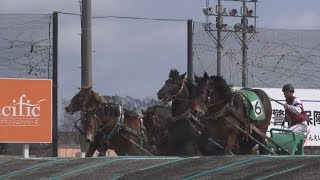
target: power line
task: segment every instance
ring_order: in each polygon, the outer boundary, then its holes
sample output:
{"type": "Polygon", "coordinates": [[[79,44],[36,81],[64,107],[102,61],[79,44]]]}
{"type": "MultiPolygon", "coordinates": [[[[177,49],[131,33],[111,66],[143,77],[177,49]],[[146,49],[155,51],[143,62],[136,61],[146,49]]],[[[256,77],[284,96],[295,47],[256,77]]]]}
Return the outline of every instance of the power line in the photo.
{"type": "MultiPolygon", "coordinates": [[[[92,16],[93,19],[102,19],[107,18],[124,19],[139,20],[143,20],[160,21],[169,21],[184,22],[188,20],[189,19],[180,19],[164,18],[158,18],[142,17],[126,16],[119,16],[107,15],[105,16],[92,16]]],[[[58,13],[68,15],[73,15],[80,16],[81,14],[74,13],[60,12],[58,13]]]]}

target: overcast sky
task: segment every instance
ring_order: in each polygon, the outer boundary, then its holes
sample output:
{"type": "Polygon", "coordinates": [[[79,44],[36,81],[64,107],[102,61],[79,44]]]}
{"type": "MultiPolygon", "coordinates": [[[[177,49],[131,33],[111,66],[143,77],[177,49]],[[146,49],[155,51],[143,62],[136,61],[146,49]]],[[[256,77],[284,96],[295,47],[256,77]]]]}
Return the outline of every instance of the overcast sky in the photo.
{"type": "MultiPolygon", "coordinates": [[[[187,47],[186,21],[157,21],[122,19],[105,18],[101,19],[93,19],[92,24],[93,48],[93,86],[100,94],[128,96],[139,98],[149,97],[156,98],[156,93],[167,78],[170,68],[176,68],[182,73],[186,71],[187,47]]],[[[178,19],[192,19],[199,22],[206,21],[201,8],[205,6],[205,0],[92,0],[92,16],[121,16],[178,19]]],[[[260,0],[257,4],[257,27],[262,28],[287,29],[320,29],[320,0],[260,0]]],[[[77,91],[81,84],[80,70],[81,58],[80,54],[81,30],[79,16],[60,14],[59,19],[59,87],[58,94],[60,99],[70,99],[77,91]]],[[[56,11],[80,14],[79,0],[1,0],[0,13],[35,14],[48,14],[56,11]]],[[[215,5],[217,1],[211,0],[210,4],[215,5]]]]}

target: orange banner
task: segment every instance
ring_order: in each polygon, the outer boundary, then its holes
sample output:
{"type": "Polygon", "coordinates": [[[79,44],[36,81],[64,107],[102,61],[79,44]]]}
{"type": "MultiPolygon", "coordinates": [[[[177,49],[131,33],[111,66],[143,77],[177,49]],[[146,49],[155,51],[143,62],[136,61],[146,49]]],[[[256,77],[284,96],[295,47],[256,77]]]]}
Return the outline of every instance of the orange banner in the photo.
{"type": "Polygon", "coordinates": [[[48,79],[0,79],[0,142],[21,143],[52,143],[52,81],[48,79]]]}

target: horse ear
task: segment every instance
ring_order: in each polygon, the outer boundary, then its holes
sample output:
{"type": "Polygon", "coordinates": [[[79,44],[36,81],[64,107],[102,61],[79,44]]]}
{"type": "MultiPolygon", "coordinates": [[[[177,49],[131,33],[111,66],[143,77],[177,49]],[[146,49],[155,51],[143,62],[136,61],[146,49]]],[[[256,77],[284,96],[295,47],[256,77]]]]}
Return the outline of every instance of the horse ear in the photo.
{"type": "Polygon", "coordinates": [[[97,93],[93,93],[95,97],[99,102],[107,104],[105,103],[109,103],[108,102],[104,97],[97,93]]]}
{"type": "Polygon", "coordinates": [[[197,83],[199,80],[199,78],[196,74],[195,72],[194,74],[195,82],[197,83]]]}
{"type": "Polygon", "coordinates": [[[143,109],[141,109],[141,112],[144,117],[145,115],[145,110],[143,109]]]}
{"type": "Polygon", "coordinates": [[[209,79],[209,77],[207,73],[205,71],[204,74],[204,78],[205,80],[209,79]]]}
{"type": "Polygon", "coordinates": [[[84,87],[80,89],[82,89],[87,92],[92,90],[92,86],[88,87],[84,87]]]}
{"type": "Polygon", "coordinates": [[[185,73],[179,76],[181,77],[179,78],[184,79],[186,74],[186,73],[185,73]]]}

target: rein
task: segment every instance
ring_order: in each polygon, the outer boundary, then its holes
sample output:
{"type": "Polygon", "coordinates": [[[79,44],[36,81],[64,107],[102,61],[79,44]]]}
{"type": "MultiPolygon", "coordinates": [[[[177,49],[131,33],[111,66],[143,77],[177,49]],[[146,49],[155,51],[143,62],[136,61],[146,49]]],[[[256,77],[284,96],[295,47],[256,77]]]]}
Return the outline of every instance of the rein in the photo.
{"type": "MultiPolygon", "coordinates": [[[[222,117],[226,120],[240,131],[252,140],[254,141],[269,152],[270,153],[273,155],[278,155],[271,150],[265,145],[260,142],[254,138],[254,137],[249,134],[248,133],[248,132],[244,130],[240,127],[237,125],[233,123],[229,120],[227,119],[228,118],[222,117]]],[[[250,127],[251,129],[251,126],[250,127]]]]}
{"type": "Polygon", "coordinates": [[[199,125],[201,129],[204,129],[205,126],[201,123],[199,119],[193,115],[190,111],[191,110],[190,108],[185,111],[185,112],[180,115],[173,117],[173,121],[177,121],[181,119],[186,118],[190,124],[193,129],[200,134],[201,134],[201,131],[196,128],[193,124],[195,123],[198,127],[199,125]],[[189,120],[191,119],[194,123],[193,123],[189,120]]]}
{"type": "Polygon", "coordinates": [[[84,135],[84,131],[78,126],[78,122],[83,120],[85,118],[79,118],[78,120],[74,122],[74,125],[77,130],[78,130],[81,135],[84,135]]]}
{"type": "Polygon", "coordinates": [[[144,147],[140,145],[135,142],[131,139],[121,133],[119,133],[122,137],[126,139],[131,143],[137,147],[141,150],[148,154],[148,155],[153,156],[153,154],[152,154],[144,148],[142,148],[144,147]]]}

